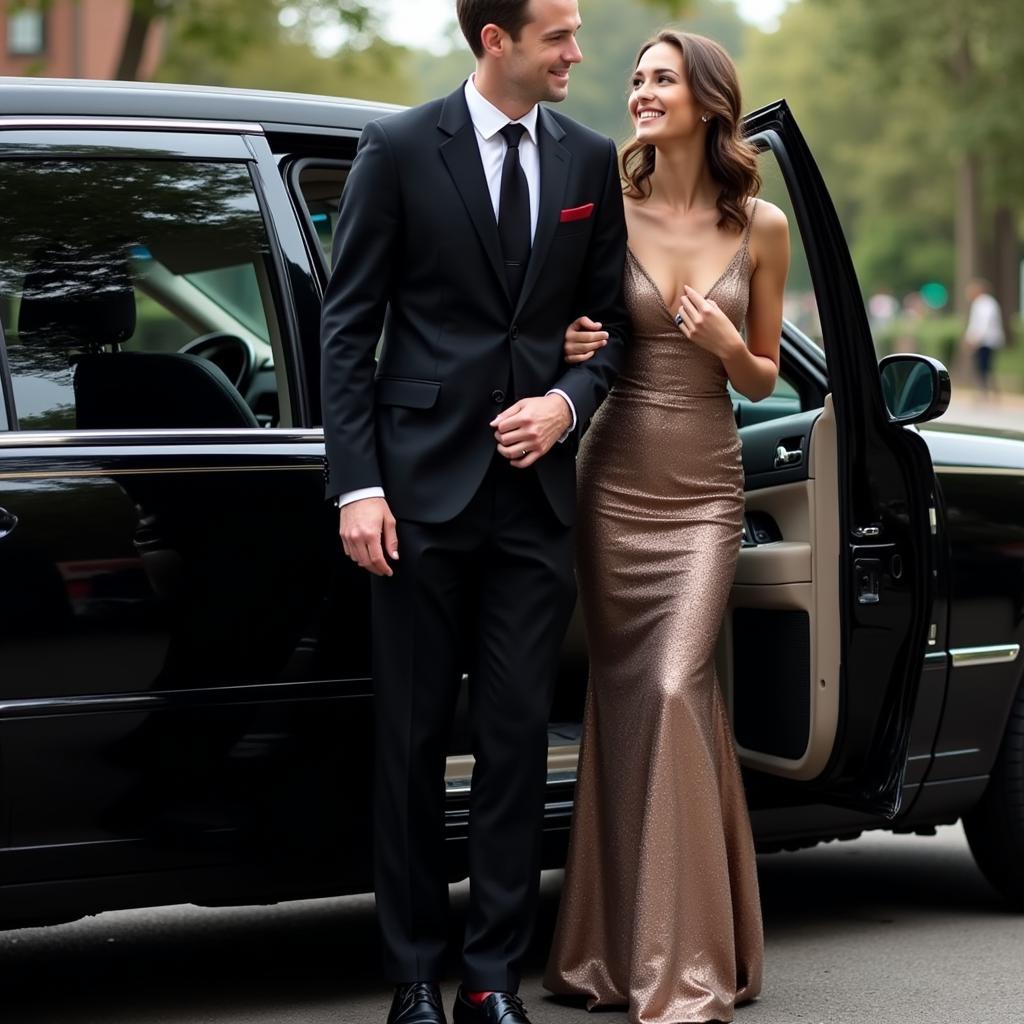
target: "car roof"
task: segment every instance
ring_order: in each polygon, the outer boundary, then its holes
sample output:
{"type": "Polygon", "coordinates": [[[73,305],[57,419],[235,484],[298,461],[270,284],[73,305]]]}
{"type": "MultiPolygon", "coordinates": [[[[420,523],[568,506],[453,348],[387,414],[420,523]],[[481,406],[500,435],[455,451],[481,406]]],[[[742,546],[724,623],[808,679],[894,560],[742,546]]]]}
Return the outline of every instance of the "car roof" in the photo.
{"type": "Polygon", "coordinates": [[[11,117],[135,118],[257,123],[270,130],[299,126],[330,129],[361,130],[369,121],[403,108],[392,105],[363,100],[261,90],[140,82],[30,78],[2,78],[0,82],[0,119],[11,117]]]}

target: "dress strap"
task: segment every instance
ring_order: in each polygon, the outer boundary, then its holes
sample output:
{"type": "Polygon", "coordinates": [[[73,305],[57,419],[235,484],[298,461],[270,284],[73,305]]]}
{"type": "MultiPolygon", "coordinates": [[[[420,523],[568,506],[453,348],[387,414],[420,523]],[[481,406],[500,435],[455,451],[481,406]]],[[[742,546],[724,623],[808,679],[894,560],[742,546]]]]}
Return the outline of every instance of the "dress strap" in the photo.
{"type": "Polygon", "coordinates": [[[748,216],[748,220],[744,237],[744,244],[748,244],[751,233],[754,217],[758,208],[759,201],[757,197],[753,197],[753,206],[748,216]]]}

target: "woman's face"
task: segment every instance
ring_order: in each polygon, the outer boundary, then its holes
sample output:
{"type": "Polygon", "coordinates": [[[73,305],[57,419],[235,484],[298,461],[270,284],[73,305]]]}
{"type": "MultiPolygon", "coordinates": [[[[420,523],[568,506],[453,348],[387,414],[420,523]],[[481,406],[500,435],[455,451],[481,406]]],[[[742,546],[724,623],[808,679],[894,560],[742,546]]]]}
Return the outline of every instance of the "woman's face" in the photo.
{"type": "Polygon", "coordinates": [[[704,126],[700,119],[703,112],[694,99],[683,71],[682,55],[677,47],[669,43],[658,43],[644,53],[634,73],[628,103],[628,107],[638,140],[652,144],[662,143],[668,140],[689,136],[704,126]]]}

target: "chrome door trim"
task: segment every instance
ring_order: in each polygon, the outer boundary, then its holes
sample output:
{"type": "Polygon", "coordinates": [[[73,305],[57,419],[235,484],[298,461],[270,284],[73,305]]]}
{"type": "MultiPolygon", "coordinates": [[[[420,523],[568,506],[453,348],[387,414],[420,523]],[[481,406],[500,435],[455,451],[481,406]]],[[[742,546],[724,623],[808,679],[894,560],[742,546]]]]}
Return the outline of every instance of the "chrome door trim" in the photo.
{"type": "Polygon", "coordinates": [[[945,474],[1004,476],[1024,476],[1024,468],[1008,467],[996,467],[965,465],[941,464],[935,464],[934,468],[936,473],[945,474]]]}
{"type": "Polygon", "coordinates": [[[953,668],[975,667],[984,665],[1007,664],[1014,662],[1020,654],[1020,643],[960,648],[952,648],[949,652],[952,658],[953,668]]]}
{"type": "Polygon", "coordinates": [[[22,117],[0,117],[0,129],[98,128],[111,129],[233,133],[248,133],[265,134],[261,124],[249,122],[213,121],[175,119],[116,117],[47,117],[28,115],[22,117]]]}
{"type": "MultiPolygon", "coordinates": [[[[554,786],[576,783],[579,755],[579,743],[572,744],[550,747],[548,753],[546,786],[554,786]]],[[[472,773],[475,760],[471,754],[449,756],[446,760],[445,785],[446,795],[450,797],[468,794],[471,790],[472,773]]]]}
{"type": "Polygon", "coordinates": [[[309,444],[324,442],[323,428],[257,428],[194,428],[186,429],[75,431],[14,431],[0,432],[0,448],[100,447],[114,445],[184,443],[197,444],[214,444],[229,440],[250,443],[280,444],[285,443],[309,444]]]}

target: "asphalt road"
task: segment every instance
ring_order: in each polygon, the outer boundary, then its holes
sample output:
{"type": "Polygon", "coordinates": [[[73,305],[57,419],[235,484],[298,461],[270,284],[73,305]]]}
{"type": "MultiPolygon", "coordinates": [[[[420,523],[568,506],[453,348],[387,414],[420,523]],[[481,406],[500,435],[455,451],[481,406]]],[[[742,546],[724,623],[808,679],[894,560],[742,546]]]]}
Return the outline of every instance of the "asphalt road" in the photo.
{"type": "MultiPolygon", "coordinates": [[[[1020,1024],[1024,1015],[1024,918],[1006,913],[973,865],[960,827],[940,829],[938,837],[872,835],[811,850],[761,857],[760,869],[768,948],[764,997],[737,1012],[737,1024],[877,1024],[935,1021],[951,1024],[1020,1024]]],[[[376,939],[371,898],[353,897],[261,908],[217,910],[182,907],[116,913],[57,927],[0,933],[0,1022],[15,1024],[384,1024],[387,995],[376,979],[376,939]]],[[[536,1024],[625,1024],[626,1014],[611,1012],[588,1017],[582,1010],[546,1000],[539,981],[561,880],[559,871],[544,876],[541,917],[523,994],[536,1024]]],[[[467,889],[455,886],[453,934],[457,929],[467,889]]],[[[454,978],[445,988],[448,1001],[454,993],[454,978]]]]}

